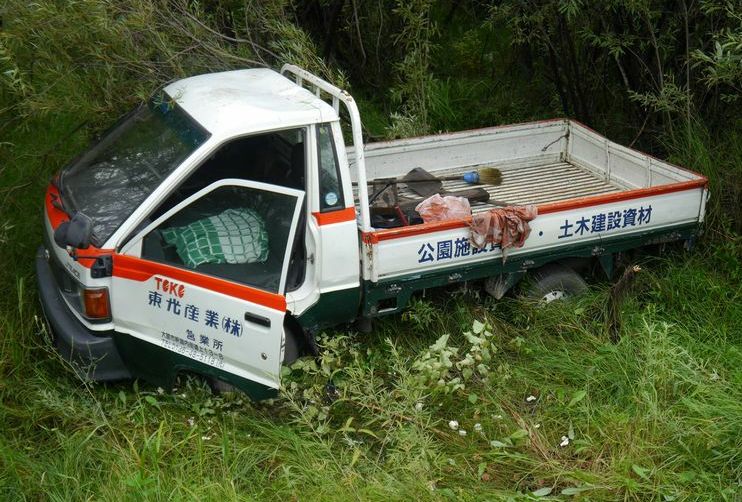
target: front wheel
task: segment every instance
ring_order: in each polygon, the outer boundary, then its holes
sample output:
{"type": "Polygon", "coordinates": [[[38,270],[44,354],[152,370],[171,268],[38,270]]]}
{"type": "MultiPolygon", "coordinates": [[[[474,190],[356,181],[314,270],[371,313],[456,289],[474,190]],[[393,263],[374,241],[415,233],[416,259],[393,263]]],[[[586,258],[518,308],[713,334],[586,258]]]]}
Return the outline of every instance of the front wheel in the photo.
{"type": "Polygon", "coordinates": [[[585,292],[588,288],[587,284],[579,274],[570,268],[565,266],[553,263],[545,265],[532,272],[525,290],[526,296],[543,303],[551,303],[552,301],[561,300],[577,296],[585,292]]]}
{"type": "Polygon", "coordinates": [[[300,357],[301,353],[299,340],[293,329],[287,326],[284,326],[284,341],[282,351],[282,365],[290,365],[300,357]]]}

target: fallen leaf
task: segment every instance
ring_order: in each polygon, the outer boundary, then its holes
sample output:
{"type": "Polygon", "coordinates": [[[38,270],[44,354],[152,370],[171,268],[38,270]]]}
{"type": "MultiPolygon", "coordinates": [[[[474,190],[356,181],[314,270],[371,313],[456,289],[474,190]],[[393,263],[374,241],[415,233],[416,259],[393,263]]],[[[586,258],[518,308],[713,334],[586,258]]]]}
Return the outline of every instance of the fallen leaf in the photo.
{"type": "Polygon", "coordinates": [[[562,490],[561,493],[563,495],[575,495],[592,489],[592,487],[586,487],[588,486],[584,487],[569,487],[562,490]]]}
{"type": "Polygon", "coordinates": [[[650,469],[644,468],[636,464],[632,464],[632,469],[637,475],[646,480],[648,479],[648,475],[650,471],[650,469]]]}

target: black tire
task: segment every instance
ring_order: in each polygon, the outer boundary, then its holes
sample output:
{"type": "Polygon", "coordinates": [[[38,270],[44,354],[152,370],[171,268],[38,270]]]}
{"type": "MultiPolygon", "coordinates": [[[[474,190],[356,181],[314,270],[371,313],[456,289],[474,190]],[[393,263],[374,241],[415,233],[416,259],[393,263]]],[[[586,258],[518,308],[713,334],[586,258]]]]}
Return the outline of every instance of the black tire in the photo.
{"type": "Polygon", "coordinates": [[[579,274],[570,268],[563,265],[555,264],[547,264],[529,274],[530,276],[525,291],[526,296],[530,298],[541,302],[548,303],[555,300],[565,299],[577,296],[583,293],[588,289],[588,285],[579,274]]]}
{"type": "Polygon", "coordinates": [[[239,392],[239,389],[231,384],[216,378],[211,377],[207,380],[213,394],[218,395],[224,395],[231,394],[239,392]]]}
{"type": "Polygon", "coordinates": [[[293,330],[288,326],[284,326],[284,330],[285,336],[283,352],[282,365],[290,365],[300,357],[301,353],[299,340],[293,330]]]}

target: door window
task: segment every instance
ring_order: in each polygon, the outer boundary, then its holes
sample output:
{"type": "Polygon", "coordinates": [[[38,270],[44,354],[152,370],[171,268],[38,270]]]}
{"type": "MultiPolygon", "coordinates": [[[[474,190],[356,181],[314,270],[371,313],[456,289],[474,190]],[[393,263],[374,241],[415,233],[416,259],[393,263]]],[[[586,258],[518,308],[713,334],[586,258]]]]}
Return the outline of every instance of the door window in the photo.
{"type": "Polygon", "coordinates": [[[274,293],[282,292],[289,249],[292,247],[294,230],[303,193],[299,191],[252,182],[235,180],[225,180],[216,183],[194,195],[191,203],[171,210],[152,228],[147,230],[142,242],[142,258],[160,262],[233,281],[274,293]]]}
{"type": "Polygon", "coordinates": [[[320,212],[327,212],[345,208],[342,186],[340,182],[339,165],[331,127],[329,124],[322,124],[317,127],[318,158],[319,172],[319,180],[320,212]]]}
{"type": "Polygon", "coordinates": [[[157,208],[152,219],[156,218],[183,200],[216,181],[224,179],[243,179],[301,190],[305,190],[305,129],[298,128],[253,135],[233,139],[221,145],[184,181],[157,208]]]}

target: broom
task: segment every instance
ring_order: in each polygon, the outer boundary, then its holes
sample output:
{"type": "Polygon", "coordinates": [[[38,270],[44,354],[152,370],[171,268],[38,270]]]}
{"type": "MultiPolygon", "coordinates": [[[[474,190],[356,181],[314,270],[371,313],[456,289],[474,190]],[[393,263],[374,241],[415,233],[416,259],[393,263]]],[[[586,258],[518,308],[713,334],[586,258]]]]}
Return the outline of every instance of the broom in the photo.
{"type": "Polygon", "coordinates": [[[469,184],[475,184],[498,185],[502,184],[502,174],[500,170],[492,167],[485,167],[473,171],[467,172],[461,175],[436,176],[421,168],[415,168],[402,178],[397,178],[395,182],[406,183],[440,181],[463,181],[469,184]]]}
{"type": "Polygon", "coordinates": [[[468,172],[461,175],[457,175],[438,177],[436,177],[442,181],[453,180],[458,180],[460,179],[469,184],[475,184],[498,185],[502,184],[502,174],[500,170],[492,167],[486,167],[477,170],[468,172]]]}

